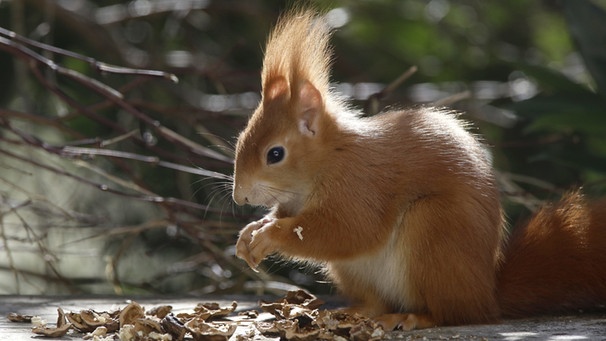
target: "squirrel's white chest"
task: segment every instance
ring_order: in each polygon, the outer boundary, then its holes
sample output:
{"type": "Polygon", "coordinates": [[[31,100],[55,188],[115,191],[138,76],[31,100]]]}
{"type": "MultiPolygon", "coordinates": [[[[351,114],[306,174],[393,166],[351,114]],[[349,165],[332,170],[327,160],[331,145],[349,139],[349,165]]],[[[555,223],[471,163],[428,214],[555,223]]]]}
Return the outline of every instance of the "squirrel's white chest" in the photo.
{"type": "Polygon", "coordinates": [[[377,252],[350,260],[328,263],[329,274],[333,276],[337,283],[345,293],[362,293],[365,297],[369,293],[373,293],[380,300],[390,307],[404,311],[409,311],[414,308],[414,304],[411,300],[407,263],[404,255],[401,251],[402,245],[395,245],[399,239],[393,234],[385,246],[377,252]],[[347,286],[355,286],[353,292],[347,286]]]}

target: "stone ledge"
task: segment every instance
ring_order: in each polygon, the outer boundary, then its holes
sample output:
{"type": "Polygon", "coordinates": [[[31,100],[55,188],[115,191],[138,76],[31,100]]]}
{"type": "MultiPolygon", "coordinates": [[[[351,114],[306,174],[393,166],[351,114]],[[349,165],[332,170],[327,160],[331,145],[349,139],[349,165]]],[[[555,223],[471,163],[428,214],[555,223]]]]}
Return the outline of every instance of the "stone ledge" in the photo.
{"type": "MultiPolygon", "coordinates": [[[[396,331],[389,334],[392,339],[413,340],[505,340],[509,341],[524,340],[606,340],[606,313],[599,314],[581,314],[574,316],[543,317],[530,319],[504,321],[500,324],[450,327],[442,327],[408,332],[396,331]]],[[[90,308],[101,311],[108,310],[113,307],[126,305],[126,301],[129,297],[108,296],[104,297],[92,296],[75,297],[35,296],[0,296],[0,340],[15,340],[32,339],[31,325],[11,322],[5,317],[11,312],[34,315],[38,315],[50,323],[56,320],[58,307],[68,310],[77,311],[90,308]]],[[[132,297],[139,303],[147,308],[160,305],[172,305],[175,312],[184,311],[191,311],[199,302],[216,302],[228,304],[235,300],[239,305],[238,310],[250,310],[258,307],[258,298],[253,296],[223,296],[217,297],[208,296],[204,297],[132,297]]],[[[78,340],[73,335],[52,340],[78,340]]],[[[255,340],[278,340],[275,338],[255,337],[255,340]]],[[[333,302],[328,298],[328,305],[335,305],[338,299],[333,302]]],[[[235,340],[235,335],[231,338],[235,340]]]]}

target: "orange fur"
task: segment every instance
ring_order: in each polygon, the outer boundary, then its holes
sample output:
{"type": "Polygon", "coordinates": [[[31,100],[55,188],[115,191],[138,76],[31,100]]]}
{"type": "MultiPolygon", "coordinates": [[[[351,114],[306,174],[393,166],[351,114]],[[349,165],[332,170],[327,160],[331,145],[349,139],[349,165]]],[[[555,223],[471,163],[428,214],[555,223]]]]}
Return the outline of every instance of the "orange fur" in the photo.
{"type": "Polygon", "coordinates": [[[499,274],[499,299],[503,315],[510,317],[523,317],[543,313],[558,313],[583,309],[594,309],[606,302],[606,203],[606,199],[589,204],[579,192],[573,192],[565,196],[559,203],[544,207],[538,211],[525,228],[518,228],[512,236],[506,255],[507,260],[499,274]]]}
{"type": "MultiPolygon", "coordinates": [[[[525,286],[513,287],[503,277],[524,280],[524,271],[541,265],[515,260],[511,253],[530,254],[514,236],[507,254],[513,260],[500,271],[504,227],[498,192],[487,152],[481,144],[452,113],[432,108],[388,112],[369,118],[361,118],[340,102],[329,90],[328,78],[330,61],[329,30],[318,16],[308,11],[297,11],[282,18],[268,41],[262,75],[263,99],[236,143],[233,197],[236,203],[271,207],[267,216],[246,226],[241,232],[236,248],[236,254],[254,268],[270,253],[323,263],[328,275],[343,292],[358,304],[355,309],[391,326],[399,319],[404,328],[419,328],[440,325],[493,322],[499,317],[499,300],[508,314],[520,302],[529,303],[531,295],[517,293],[525,286]],[[497,273],[501,281],[499,288],[507,294],[497,299],[497,273]],[[284,153],[276,159],[271,157],[276,148],[284,153]]],[[[548,209],[532,222],[527,233],[540,238],[536,225],[545,226],[547,235],[564,231],[548,209]]],[[[546,244],[554,248],[561,241],[554,235],[546,244]]],[[[573,230],[577,223],[573,218],[569,228],[573,230]]],[[[571,245],[569,252],[577,252],[575,245],[571,245]]],[[[570,212],[581,212],[574,206],[570,212]]],[[[572,271],[560,272],[571,276],[572,271]]]]}

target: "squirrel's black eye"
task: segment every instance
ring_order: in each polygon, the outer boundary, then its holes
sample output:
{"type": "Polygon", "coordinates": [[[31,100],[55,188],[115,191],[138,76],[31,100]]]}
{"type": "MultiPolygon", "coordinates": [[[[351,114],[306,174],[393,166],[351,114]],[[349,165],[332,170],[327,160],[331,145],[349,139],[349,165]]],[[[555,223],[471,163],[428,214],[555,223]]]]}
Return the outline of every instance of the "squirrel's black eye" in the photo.
{"type": "Polygon", "coordinates": [[[284,148],[280,146],[278,146],[270,149],[267,154],[267,164],[269,165],[274,164],[280,162],[284,158],[285,152],[284,148]]]}

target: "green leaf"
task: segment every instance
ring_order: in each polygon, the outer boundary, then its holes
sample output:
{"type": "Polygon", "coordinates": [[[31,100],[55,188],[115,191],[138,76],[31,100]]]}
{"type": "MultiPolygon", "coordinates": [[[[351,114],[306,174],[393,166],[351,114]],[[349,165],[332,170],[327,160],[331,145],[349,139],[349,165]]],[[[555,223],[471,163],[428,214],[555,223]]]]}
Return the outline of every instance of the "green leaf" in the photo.
{"type": "Polygon", "coordinates": [[[571,34],[585,63],[588,70],[596,83],[599,93],[606,99],[606,11],[602,8],[587,0],[566,0],[561,2],[564,10],[564,13],[569,25],[571,34]]]}
{"type": "Polygon", "coordinates": [[[528,76],[534,79],[540,86],[543,92],[548,93],[565,93],[582,95],[593,96],[594,94],[588,87],[582,84],[575,82],[562,73],[559,72],[551,68],[539,65],[523,64],[515,64],[516,68],[523,72],[528,76]]]}

